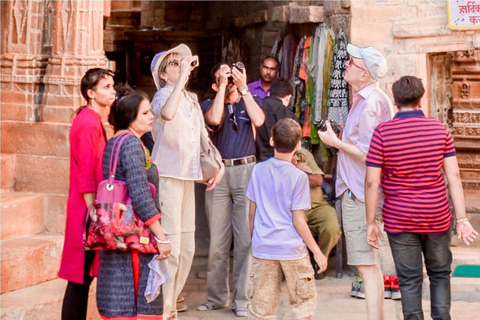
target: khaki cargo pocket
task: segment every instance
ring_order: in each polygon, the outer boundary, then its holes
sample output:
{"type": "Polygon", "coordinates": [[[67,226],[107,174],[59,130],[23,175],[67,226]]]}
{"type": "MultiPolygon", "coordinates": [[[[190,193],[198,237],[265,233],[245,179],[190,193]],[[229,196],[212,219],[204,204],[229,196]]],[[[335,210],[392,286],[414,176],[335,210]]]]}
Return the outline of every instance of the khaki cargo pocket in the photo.
{"type": "Polygon", "coordinates": [[[302,273],[298,275],[297,282],[297,294],[299,298],[303,300],[311,298],[313,298],[315,293],[316,288],[315,287],[314,277],[313,273],[302,273]]]}

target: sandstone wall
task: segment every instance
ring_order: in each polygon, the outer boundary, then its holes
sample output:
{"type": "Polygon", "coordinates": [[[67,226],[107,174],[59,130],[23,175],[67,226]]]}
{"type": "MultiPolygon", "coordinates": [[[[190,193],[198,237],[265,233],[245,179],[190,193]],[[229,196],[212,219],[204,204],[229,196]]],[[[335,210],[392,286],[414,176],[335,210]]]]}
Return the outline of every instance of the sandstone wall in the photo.
{"type": "MultiPolygon", "coordinates": [[[[469,30],[465,31],[452,30],[448,29],[447,12],[447,1],[409,0],[356,0],[351,2],[351,24],[350,41],[354,44],[360,46],[374,46],[384,53],[388,61],[389,67],[388,75],[380,84],[391,97],[391,86],[393,82],[403,75],[414,75],[423,79],[426,87],[431,87],[430,73],[431,69],[431,55],[435,53],[459,51],[476,49],[480,44],[480,31],[469,30]]],[[[423,104],[426,114],[432,114],[432,110],[426,107],[432,98],[428,89],[428,93],[423,104]]]]}

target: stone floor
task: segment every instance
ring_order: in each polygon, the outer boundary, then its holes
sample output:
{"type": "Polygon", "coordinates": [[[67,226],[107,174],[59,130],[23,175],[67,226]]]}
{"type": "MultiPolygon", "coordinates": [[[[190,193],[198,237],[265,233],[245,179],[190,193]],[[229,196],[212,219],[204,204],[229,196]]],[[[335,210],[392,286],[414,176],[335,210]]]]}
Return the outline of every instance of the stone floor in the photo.
{"type": "MultiPolygon", "coordinates": [[[[344,275],[342,279],[335,278],[335,261],[331,257],[326,279],[316,281],[317,295],[317,306],[315,314],[311,319],[358,320],[367,319],[365,301],[360,299],[350,297],[351,282],[353,281],[354,271],[347,266],[344,270],[344,275]]],[[[179,314],[179,319],[183,320],[218,319],[238,319],[230,308],[211,311],[196,311],[196,307],[206,301],[205,287],[206,283],[206,258],[196,256],[191,273],[183,292],[188,310],[179,314]]],[[[480,303],[480,278],[452,278],[452,320],[468,320],[479,319],[480,303]]],[[[453,246],[452,250],[454,255],[453,267],[461,263],[480,264],[480,247],[453,246]]],[[[385,300],[385,320],[392,320],[403,319],[401,301],[385,300]]],[[[282,284],[281,303],[278,320],[294,319],[289,304],[285,284],[282,284]]],[[[430,309],[429,305],[428,280],[424,280],[424,293],[423,306],[426,319],[431,319],[429,315],[430,309]]]]}

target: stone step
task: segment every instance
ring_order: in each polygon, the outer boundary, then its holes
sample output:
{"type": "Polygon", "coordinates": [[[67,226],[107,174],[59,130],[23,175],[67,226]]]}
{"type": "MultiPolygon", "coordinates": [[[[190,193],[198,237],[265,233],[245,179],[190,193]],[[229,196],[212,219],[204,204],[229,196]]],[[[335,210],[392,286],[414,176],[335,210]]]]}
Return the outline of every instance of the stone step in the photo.
{"type": "Polygon", "coordinates": [[[1,168],[1,184],[0,189],[9,191],[14,190],[15,182],[14,178],[15,176],[15,155],[13,154],[2,153],[0,156],[1,168]]]}
{"type": "Polygon", "coordinates": [[[35,194],[15,192],[10,192],[2,191],[0,196],[1,206],[1,225],[3,226],[1,229],[1,240],[6,240],[15,238],[19,238],[40,233],[45,230],[44,221],[44,196],[41,194],[35,194]]]}
{"type": "Polygon", "coordinates": [[[15,190],[22,192],[29,192],[50,194],[57,195],[67,195],[69,186],[69,178],[68,174],[69,170],[69,158],[52,157],[31,155],[16,154],[16,161],[15,190]]]}
{"type": "Polygon", "coordinates": [[[24,154],[40,156],[59,157],[69,157],[69,140],[70,124],[59,124],[32,122],[2,121],[1,130],[1,138],[2,152],[13,154],[24,154]]]}
{"type": "Polygon", "coordinates": [[[61,234],[44,233],[36,235],[1,241],[1,293],[7,292],[34,285],[57,278],[61,256],[62,247],[64,238],[61,234]]]}
{"type": "MultiPolygon", "coordinates": [[[[36,285],[5,293],[0,296],[1,310],[0,320],[15,320],[19,319],[26,320],[49,320],[61,318],[61,313],[62,303],[67,282],[62,279],[56,279],[36,285]]],[[[95,295],[96,282],[94,281],[91,286],[88,310],[87,316],[87,320],[96,320],[100,319],[96,306],[95,295]]]]}

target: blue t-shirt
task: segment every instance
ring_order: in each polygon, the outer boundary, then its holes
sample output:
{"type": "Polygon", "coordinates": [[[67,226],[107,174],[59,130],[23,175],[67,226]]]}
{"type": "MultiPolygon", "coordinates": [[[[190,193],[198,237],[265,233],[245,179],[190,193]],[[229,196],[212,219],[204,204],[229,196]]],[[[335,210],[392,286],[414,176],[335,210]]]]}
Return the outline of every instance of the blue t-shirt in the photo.
{"type": "Polygon", "coordinates": [[[310,189],[307,175],[290,162],[275,158],[271,158],[263,162],[256,164],[253,169],[246,195],[252,201],[256,203],[256,209],[252,242],[252,255],[257,258],[275,260],[291,260],[300,259],[308,254],[306,246],[293,224],[292,210],[310,209],[310,189]]]}
{"type": "MultiPolygon", "coordinates": [[[[223,159],[231,159],[255,155],[256,151],[254,136],[252,127],[252,123],[247,112],[243,98],[240,98],[236,103],[232,104],[225,102],[224,113],[222,122],[219,126],[213,127],[212,140],[219,151],[223,159]],[[238,130],[235,131],[234,120],[236,121],[237,127],[238,130]],[[232,112],[235,116],[231,116],[232,112]]],[[[202,103],[202,109],[205,114],[210,108],[214,100],[208,99],[202,103]]],[[[262,105],[262,101],[259,97],[254,97],[257,104],[261,107],[262,105]]]]}

